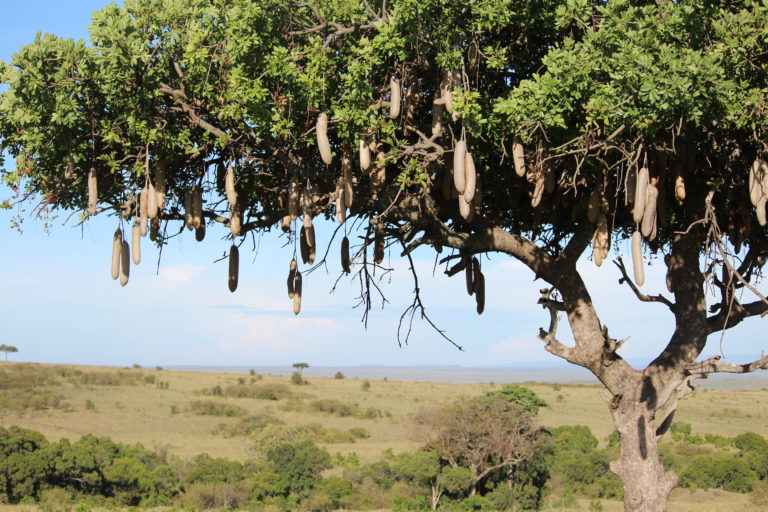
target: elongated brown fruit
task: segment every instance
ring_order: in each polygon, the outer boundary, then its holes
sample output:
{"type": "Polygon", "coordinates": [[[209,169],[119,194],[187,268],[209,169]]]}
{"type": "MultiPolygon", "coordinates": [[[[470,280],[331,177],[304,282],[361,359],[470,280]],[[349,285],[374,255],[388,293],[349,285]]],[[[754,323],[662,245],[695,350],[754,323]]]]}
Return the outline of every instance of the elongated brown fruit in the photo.
{"type": "Polygon", "coordinates": [[[481,269],[479,259],[476,257],[472,257],[472,269],[473,277],[472,275],[473,290],[476,294],[478,290],[478,284],[479,278],[481,274],[481,269]]]}
{"type": "Polygon", "coordinates": [[[465,273],[465,277],[466,291],[470,296],[474,294],[474,282],[473,261],[467,256],[464,257],[465,273]]]}
{"type": "Polygon", "coordinates": [[[150,220],[156,218],[158,214],[158,210],[157,193],[152,181],[149,180],[147,188],[148,189],[147,196],[147,216],[150,220]]]}
{"type": "Polygon", "coordinates": [[[122,245],[122,232],[120,228],[117,228],[113,236],[112,258],[111,263],[111,276],[113,280],[118,279],[120,270],[121,255],[122,245]]]}
{"type": "Polygon", "coordinates": [[[133,223],[132,228],[132,260],[135,265],[140,264],[141,258],[140,239],[141,241],[140,227],[140,223],[137,218],[133,223]]]}
{"type": "Polygon", "coordinates": [[[238,203],[230,207],[230,216],[229,225],[232,236],[236,237],[240,235],[242,230],[242,212],[238,203]]]}
{"type": "Polygon", "coordinates": [[[203,223],[199,224],[201,225],[195,229],[195,238],[197,242],[201,242],[204,240],[206,233],[206,225],[203,221],[203,223]]]}
{"type": "Polygon", "coordinates": [[[337,182],[336,190],[335,194],[336,198],[335,204],[337,221],[341,224],[345,223],[346,217],[346,209],[344,187],[340,182],[337,182]]]}
{"type": "Polygon", "coordinates": [[[88,211],[89,215],[95,215],[98,201],[98,193],[97,174],[95,168],[90,168],[88,175],[87,183],[88,189],[88,211]]]}
{"type": "Polygon", "coordinates": [[[288,277],[287,280],[287,290],[289,299],[293,299],[295,292],[294,283],[297,270],[297,263],[295,259],[292,259],[290,264],[288,277]]]}
{"type": "Polygon", "coordinates": [[[384,222],[377,222],[375,226],[374,245],[374,263],[379,264],[383,262],[384,256],[384,241],[384,222]]]}
{"type": "Polygon", "coordinates": [[[354,178],[352,170],[352,161],[347,151],[344,151],[342,155],[341,164],[345,198],[345,204],[347,208],[351,208],[353,203],[354,194],[353,187],[354,178]]]}
{"type": "Polygon", "coordinates": [[[281,228],[283,232],[288,232],[290,229],[291,218],[290,215],[287,215],[282,218],[281,224],[281,228]]]}
{"type": "Polygon", "coordinates": [[[157,197],[157,206],[158,210],[162,211],[166,197],[166,164],[165,160],[161,158],[158,162],[155,168],[155,177],[154,184],[157,197]]]}
{"type": "Polygon", "coordinates": [[[291,221],[295,221],[298,217],[299,213],[299,206],[300,196],[298,180],[296,178],[292,178],[290,182],[289,188],[288,199],[288,210],[290,217],[291,221]]]}
{"type": "Polygon", "coordinates": [[[228,287],[231,292],[235,292],[237,288],[238,284],[239,270],[239,250],[236,245],[232,245],[230,250],[229,257],[228,280],[228,287]]]}
{"type": "Polygon", "coordinates": [[[650,237],[655,230],[657,211],[657,206],[658,190],[653,182],[646,187],[646,195],[643,215],[641,225],[641,232],[644,237],[650,237]]]}
{"type": "Polygon", "coordinates": [[[392,119],[396,119],[400,115],[401,103],[401,86],[400,81],[393,77],[390,81],[390,108],[389,117],[392,119]]]}
{"type": "Polygon", "coordinates": [[[600,200],[600,192],[598,188],[595,188],[592,192],[589,198],[587,209],[587,217],[589,222],[596,225],[599,210],[600,200]]]}
{"type": "Polygon", "coordinates": [[[463,193],[464,199],[468,204],[471,204],[476,190],[476,171],[473,158],[471,152],[467,151],[465,154],[464,170],[465,176],[465,188],[463,193]]]}
{"type": "Polygon", "coordinates": [[[675,180],[675,194],[678,204],[682,204],[686,196],[685,182],[682,176],[678,175],[675,180]]]}
{"type": "Polygon", "coordinates": [[[321,113],[317,118],[316,127],[316,135],[318,147],[321,157],[321,158],[326,165],[330,165],[332,162],[332,156],[329,139],[327,134],[328,122],[328,118],[325,113],[321,113]]]}
{"type": "Polygon", "coordinates": [[[231,162],[230,163],[227,168],[225,176],[225,191],[227,199],[230,205],[231,206],[236,205],[238,197],[235,186],[235,174],[231,162]]]}
{"type": "Polygon", "coordinates": [[[443,116],[445,108],[443,104],[433,104],[432,114],[431,133],[433,138],[437,138],[442,135],[443,127],[443,116]]]}
{"type": "Polygon", "coordinates": [[[534,184],[534,189],[531,198],[531,206],[534,208],[538,207],[540,203],[543,196],[545,185],[545,177],[543,173],[539,172],[536,176],[534,184]]]}
{"type": "Polygon", "coordinates": [[[645,201],[647,197],[647,189],[649,182],[649,173],[647,167],[642,167],[638,172],[634,198],[633,218],[636,223],[640,223],[642,221],[645,209],[645,201]]]}
{"type": "MultiPolygon", "coordinates": [[[[313,226],[312,216],[310,214],[306,213],[303,216],[303,227],[305,228],[305,232],[310,228],[313,226]]],[[[308,243],[311,247],[314,244],[313,240],[307,239],[308,243]]]]}
{"type": "Polygon", "coordinates": [[[295,275],[294,286],[293,307],[293,311],[296,316],[300,313],[301,307],[302,288],[303,288],[302,282],[302,278],[301,273],[297,271],[295,275]]]}
{"type": "Polygon", "coordinates": [[[361,171],[366,172],[370,169],[371,165],[371,151],[369,146],[369,142],[365,136],[361,136],[359,142],[359,163],[361,171]]]}
{"type": "Polygon", "coordinates": [[[307,240],[307,245],[311,248],[316,248],[315,231],[314,227],[311,223],[309,227],[305,229],[305,233],[307,240]]]}
{"type": "Polygon", "coordinates": [[[185,225],[187,229],[192,230],[194,226],[193,225],[193,195],[191,191],[187,191],[185,194],[184,205],[184,217],[185,225]]]}
{"type": "MultiPolygon", "coordinates": [[[[316,248],[315,246],[311,246],[309,247],[308,256],[308,264],[310,265],[314,264],[315,259],[316,255],[316,248]]],[[[314,227],[310,229],[310,231],[314,231],[314,227]]]]}
{"type": "Polygon", "coordinates": [[[342,239],[341,248],[341,260],[342,270],[347,274],[351,273],[350,249],[350,245],[349,240],[346,236],[342,239]]]}
{"type": "Polygon", "coordinates": [[[625,179],[625,205],[634,204],[635,197],[637,186],[637,173],[631,169],[627,171],[625,179]]]}
{"type": "Polygon", "coordinates": [[[125,286],[129,282],[130,266],[130,249],[129,244],[124,239],[121,244],[119,282],[121,286],[125,286]]]}
{"type": "Polygon", "coordinates": [[[141,237],[146,236],[148,229],[148,198],[149,192],[146,186],[140,193],[139,209],[140,219],[140,227],[141,237]]]}
{"type": "Polygon", "coordinates": [[[455,145],[454,149],[453,168],[454,185],[459,194],[463,194],[466,186],[465,169],[466,143],[464,140],[459,140],[455,145]]]}
{"type": "Polygon", "coordinates": [[[203,222],[202,195],[202,190],[200,186],[196,185],[192,189],[192,228],[198,229],[203,222]]]}
{"type": "Polygon", "coordinates": [[[526,167],[525,160],[524,147],[521,139],[519,135],[515,135],[513,141],[513,160],[515,168],[516,173],[519,177],[523,177],[526,173],[526,167]]]}
{"type": "Polygon", "coordinates": [[[599,212],[597,220],[597,227],[592,239],[594,260],[597,266],[601,266],[603,260],[607,257],[610,243],[610,235],[608,230],[607,217],[601,212],[599,212]]]}
{"type": "Polygon", "coordinates": [[[299,241],[300,249],[300,253],[303,264],[307,264],[309,259],[309,246],[307,240],[306,230],[302,224],[299,235],[300,239],[299,241]]]}
{"type": "Polygon", "coordinates": [[[155,218],[150,222],[150,226],[149,231],[150,240],[155,241],[159,240],[160,218],[155,218]]]}
{"type": "Polygon", "coordinates": [[[471,204],[466,201],[463,194],[462,194],[457,197],[459,211],[460,215],[468,222],[471,222],[471,218],[473,214],[472,207],[471,209],[471,204]]]}
{"type": "Polygon", "coordinates": [[[481,315],[484,311],[485,301],[485,282],[484,275],[480,271],[475,282],[475,288],[476,308],[477,314],[481,315]]]}
{"type": "Polygon", "coordinates": [[[766,226],[766,203],[768,200],[767,196],[762,196],[758,202],[756,209],[756,214],[758,222],[761,226],[766,226]]]}
{"type": "Polygon", "coordinates": [[[642,252],[642,240],[641,233],[636,230],[632,236],[632,255],[635,283],[639,286],[643,286],[644,282],[644,264],[642,252]]]}

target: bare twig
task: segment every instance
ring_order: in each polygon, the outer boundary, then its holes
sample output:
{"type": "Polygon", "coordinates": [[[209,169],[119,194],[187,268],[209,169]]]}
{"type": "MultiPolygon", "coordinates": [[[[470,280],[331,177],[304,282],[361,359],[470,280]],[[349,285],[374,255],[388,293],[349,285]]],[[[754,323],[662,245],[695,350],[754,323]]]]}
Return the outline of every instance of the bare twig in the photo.
{"type": "Polygon", "coordinates": [[[662,295],[649,296],[641,292],[634,282],[629,277],[625,266],[621,257],[619,257],[614,263],[619,269],[622,274],[622,277],[619,281],[619,283],[626,282],[640,301],[647,302],[653,302],[662,303],[672,310],[674,307],[674,303],[662,295]]]}

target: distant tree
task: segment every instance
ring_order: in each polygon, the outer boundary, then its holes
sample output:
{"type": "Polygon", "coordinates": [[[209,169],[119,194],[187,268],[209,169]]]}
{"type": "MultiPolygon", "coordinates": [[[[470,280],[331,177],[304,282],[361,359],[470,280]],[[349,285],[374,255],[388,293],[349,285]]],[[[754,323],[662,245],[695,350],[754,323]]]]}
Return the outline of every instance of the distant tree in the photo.
{"type": "Polygon", "coordinates": [[[3,344],[1,345],[0,346],[0,351],[4,352],[5,354],[5,359],[7,362],[8,358],[8,353],[14,353],[18,352],[18,351],[17,347],[3,344]]]}
{"type": "Polygon", "coordinates": [[[300,372],[309,367],[309,364],[304,362],[293,363],[292,367],[297,369],[300,372]]]}
{"type": "Polygon", "coordinates": [[[505,468],[509,471],[532,456],[538,443],[539,431],[533,424],[531,413],[516,407],[502,397],[483,397],[479,398],[459,400],[438,411],[425,415],[425,422],[433,428],[435,436],[429,443],[429,448],[435,452],[452,467],[464,467],[470,470],[471,476],[467,489],[469,496],[476,495],[479,484],[494,471],[505,468]]]}
{"type": "Polygon", "coordinates": [[[487,392],[485,396],[492,397],[498,397],[502,398],[515,407],[525,410],[533,415],[537,414],[539,408],[548,406],[546,402],[538,396],[535,392],[528,388],[515,384],[506,384],[501,389],[487,392]]]}
{"type": "Polygon", "coordinates": [[[334,374],[334,379],[343,379],[345,378],[344,374],[340,371],[337,371],[335,375],[334,374]]]}

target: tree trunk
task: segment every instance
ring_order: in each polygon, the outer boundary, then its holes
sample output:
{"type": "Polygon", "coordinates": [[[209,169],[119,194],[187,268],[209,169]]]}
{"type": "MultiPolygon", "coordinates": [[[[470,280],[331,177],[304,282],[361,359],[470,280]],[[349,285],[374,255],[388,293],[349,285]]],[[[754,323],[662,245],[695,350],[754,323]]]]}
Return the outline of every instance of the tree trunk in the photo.
{"type": "Polygon", "coordinates": [[[614,423],[621,437],[621,450],[619,459],[611,463],[611,470],[619,476],[623,483],[625,512],[665,512],[669,493],[677,486],[678,480],[676,473],[664,469],[659,458],[654,413],[641,403],[628,404],[627,410],[613,412],[614,423]]]}
{"type": "Polygon", "coordinates": [[[431,486],[431,508],[433,511],[437,510],[439,503],[440,498],[442,494],[441,484],[439,480],[439,475],[431,486]]]}

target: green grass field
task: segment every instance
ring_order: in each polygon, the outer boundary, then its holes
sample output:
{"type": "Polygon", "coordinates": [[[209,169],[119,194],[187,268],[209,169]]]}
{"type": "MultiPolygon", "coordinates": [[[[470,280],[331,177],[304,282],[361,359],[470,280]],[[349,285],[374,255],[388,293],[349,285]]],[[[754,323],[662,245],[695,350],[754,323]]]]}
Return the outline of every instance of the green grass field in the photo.
{"type": "MultiPolygon", "coordinates": [[[[67,437],[73,440],[90,433],[125,443],[137,443],[183,457],[204,453],[244,461],[250,456],[248,436],[244,435],[225,436],[215,432],[223,426],[231,429],[245,418],[272,418],[287,424],[311,425],[330,432],[347,433],[353,428],[367,437],[322,444],[331,454],[356,452],[362,462],[375,461],[387,448],[397,452],[417,449],[429,435],[413,423],[413,416],[424,408],[446,404],[462,396],[473,396],[500,387],[496,384],[423,383],[371,380],[369,390],[363,390],[362,379],[311,378],[306,386],[290,385],[290,377],[167,371],[154,369],[126,369],[3,363],[0,369],[6,376],[21,373],[26,381],[41,384],[31,389],[36,393],[50,393],[58,397],[56,405],[31,407],[7,406],[0,409],[0,423],[4,426],[17,425],[40,431],[51,440],[67,437]],[[226,396],[226,390],[271,388],[279,399],[238,398],[213,394],[218,385],[226,396]],[[200,408],[192,409],[195,401],[202,402],[215,412],[228,411],[238,415],[228,417],[199,414],[200,408]]],[[[685,400],[678,411],[677,420],[691,424],[696,434],[712,433],[731,437],[750,430],[768,437],[768,391],[728,391],[702,390],[685,400]]],[[[597,386],[537,383],[525,383],[550,404],[539,413],[539,420],[543,426],[586,425],[603,443],[613,429],[608,411],[597,386]]],[[[753,510],[745,496],[713,491],[694,493],[677,490],[670,506],[671,511],[753,510]]],[[[621,510],[620,504],[605,501],[603,505],[605,511],[621,510]]],[[[580,508],[589,511],[589,503],[583,502],[580,508]]],[[[12,510],[34,510],[23,506],[12,510]]],[[[7,388],[7,383],[0,382],[0,389],[7,388]]]]}

